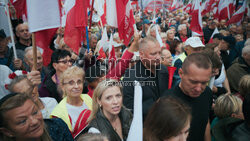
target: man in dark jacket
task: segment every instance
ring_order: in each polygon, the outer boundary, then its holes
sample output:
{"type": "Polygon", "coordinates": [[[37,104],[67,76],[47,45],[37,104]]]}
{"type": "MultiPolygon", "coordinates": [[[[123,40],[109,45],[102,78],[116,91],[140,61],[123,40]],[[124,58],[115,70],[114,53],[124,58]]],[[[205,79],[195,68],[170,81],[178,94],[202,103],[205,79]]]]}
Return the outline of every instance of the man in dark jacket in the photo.
{"type": "Polygon", "coordinates": [[[250,46],[245,46],[242,51],[242,58],[241,56],[236,59],[231,66],[227,71],[227,75],[230,86],[232,92],[238,92],[239,90],[239,83],[241,78],[245,75],[250,74],[250,46]]]}
{"type": "Polygon", "coordinates": [[[139,47],[140,56],[140,60],[135,66],[130,69],[127,70],[124,77],[123,82],[124,86],[123,89],[123,93],[124,97],[123,102],[126,107],[130,109],[133,109],[134,101],[134,96],[136,96],[136,94],[134,94],[134,87],[133,85],[135,80],[139,82],[142,86],[143,102],[142,100],[143,114],[143,118],[144,120],[146,116],[153,103],[162,95],[163,91],[167,88],[168,84],[168,73],[165,66],[160,66],[161,50],[160,46],[158,42],[155,38],[150,37],[146,37],[140,42],[139,47]]]}

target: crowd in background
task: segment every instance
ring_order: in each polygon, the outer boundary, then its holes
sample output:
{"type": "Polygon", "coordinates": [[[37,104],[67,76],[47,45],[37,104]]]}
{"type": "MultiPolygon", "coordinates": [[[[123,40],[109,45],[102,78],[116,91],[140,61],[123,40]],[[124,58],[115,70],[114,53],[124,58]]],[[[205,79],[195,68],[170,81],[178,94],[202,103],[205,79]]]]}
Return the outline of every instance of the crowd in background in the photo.
{"type": "Polygon", "coordinates": [[[59,28],[50,46],[53,52],[49,66],[43,66],[43,49],[37,49],[37,71],[34,68],[31,33],[29,33],[28,24],[19,19],[12,19],[15,36],[15,42],[17,58],[13,58],[13,50],[10,38],[6,36],[5,32],[0,26],[0,99],[0,141],[39,139],[43,141],[56,140],[86,140],[90,141],[94,140],[124,141],[128,138],[131,123],[135,114],[134,100],[139,94],[136,90],[134,81],[138,81],[142,88],[142,105],[143,141],[174,141],[178,140],[203,141],[226,141],[230,140],[245,141],[250,140],[250,17],[245,16],[239,25],[234,24],[226,25],[226,20],[219,21],[208,13],[202,17],[203,35],[193,35],[189,27],[192,17],[188,14],[180,12],[146,12],[142,15],[141,11],[135,10],[134,15],[137,30],[128,46],[124,45],[118,34],[118,30],[109,26],[105,26],[109,38],[112,33],[116,59],[112,68],[109,59],[110,54],[109,43],[102,44],[100,41],[103,34],[102,28],[97,21],[92,21],[92,27],[89,31],[89,50],[85,41],[79,49],[79,54],[75,53],[64,41],[64,27],[59,28]],[[162,47],[156,37],[160,35],[163,45],[162,47]],[[102,47],[106,57],[101,57],[100,51],[102,47]],[[170,76],[171,67],[177,69],[170,76]],[[218,29],[219,33],[213,34],[218,29]],[[172,89],[167,89],[170,84],[172,89]]]}

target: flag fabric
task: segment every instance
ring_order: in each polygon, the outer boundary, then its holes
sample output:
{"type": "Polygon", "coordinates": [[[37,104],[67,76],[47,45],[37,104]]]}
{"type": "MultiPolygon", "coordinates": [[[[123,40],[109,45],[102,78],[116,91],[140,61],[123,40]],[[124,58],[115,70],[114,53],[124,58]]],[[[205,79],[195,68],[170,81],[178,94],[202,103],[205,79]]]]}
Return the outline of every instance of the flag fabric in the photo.
{"type": "Polygon", "coordinates": [[[103,46],[108,42],[108,39],[106,27],[105,27],[103,31],[101,40],[100,41],[99,55],[97,59],[99,60],[100,59],[105,59],[106,57],[103,46]]]}
{"type": "Polygon", "coordinates": [[[21,18],[28,16],[27,15],[27,9],[26,0],[10,0],[10,1],[15,8],[16,10],[16,15],[18,19],[21,18]]]}
{"type": "Polygon", "coordinates": [[[134,29],[133,24],[134,26],[135,22],[132,9],[131,4],[129,0],[116,0],[117,17],[118,31],[120,39],[124,41],[122,42],[127,46],[129,44],[130,40],[134,33],[134,29]]]}
{"type": "Polygon", "coordinates": [[[118,28],[117,17],[116,2],[116,0],[107,0],[106,3],[106,20],[108,25],[113,27],[118,28]]]}
{"type": "Polygon", "coordinates": [[[64,7],[65,7],[66,17],[66,22],[64,36],[64,41],[77,55],[79,50],[81,42],[83,39],[85,28],[87,25],[88,20],[87,19],[87,9],[89,6],[89,1],[87,0],[66,0],[64,7]]]}
{"type": "Polygon", "coordinates": [[[116,59],[115,51],[114,46],[113,40],[113,36],[112,33],[110,38],[109,45],[109,71],[113,69],[115,67],[116,59]]]}
{"type": "Polygon", "coordinates": [[[54,29],[49,29],[35,32],[36,46],[37,46],[43,49],[44,50],[42,55],[43,59],[44,66],[50,65],[49,64],[51,60],[51,56],[53,52],[49,47],[51,42],[52,42],[52,40],[54,36],[55,35],[58,28],[52,28],[54,29]]]}
{"type": "Polygon", "coordinates": [[[230,0],[229,7],[228,6],[229,10],[230,16],[231,18],[233,14],[234,14],[236,6],[236,0],[230,0]]]}
{"type": "Polygon", "coordinates": [[[134,93],[134,113],[133,118],[128,135],[127,141],[142,141],[143,139],[143,127],[142,110],[142,94],[143,96],[142,88],[139,82],[137,81],[135,81],[134,84],[135,84],[134,93]]]}
{"type": "Polygon", "coordinates": [[[60,26],[60,13],[59,4],[58,0],[27,0],[27,12],[29,28],[29,32],[31,32],[42,31],[40,30],[55,28],[60,26]]]}
{"type": "Polygon", "coordinates": [[[51,57],[52,51],[49,47],[50,44],[57,30],[57,29],[60,25],[60,1],[58,0],[42,0],[44,1],[36,0],[27,0],[27,15],[29,28],[29,32],[34,32],[35,34],[36,45],[44,50],[43,52],[44,64],[46,66],[50,63],[50,59],[51,57]]]}
{"type": "Polygon", "coordinates": [[[202,26],[202,21],[201,12],[201,8],[199,0],[195,0],[194,5],[194,9],[191,15],[192,15],[192,19],[190,24],[190,28],[192,31],[193,32],[200,35],[203,35],[202,26]]]}
{"type": "Polygon", "coordinates": [[[218,6],[218,10],[217,11],[218,13],[217,14],[219,21],[228,19],[230,15],[229,16],[230,12],[229,14],[229,9],[228,9],[230,1],[226,0],[220,0],[218,6]]]}
{"type": "Polygon", "coordinates": [[[239,11],[236,11],[227,23],[227,25],[235,23],[240,23],[243,19],[244,15],[247,10],[247,0],[245,0],[243,4],[240,9],[237,10],[239,11]]]}
{"type": "Polygon", "coordinates": [[[10,31],[8,21],[8,17],[6,11],[7,10],[6,7],[7,5],[4,3],[0,2],[0,25],[1,29],[3,29],[7,37],[11,36],[10,35],[10,31]]]}
{"type": "Polygon", "coordinates": [[[190,13],[191,13],[192,4],[190,0],[189,2],[183,9],[185,12],[189,14],[190,13]]]}
{"type": "Polygon", "coordinates": [[[212,43],[213,41],[213,36],[218,33],[219,33],[218,28],[216,27],[210,38],[209,42],[207,43],[212,43]]]}
{"type": "Polygon", "coordinates": [[[209,13],[212,9],[213,4],[216,4],[216,0],[210,0],[206,1],[204,8],[202,10],[201,14],[204,15],[207,13],[209,13]]]}
{"type": "Polygon", "coordinates": [[[106,23],[106,17],[105,19],[106,15],[106,0],[95,0],[94,3],[94,8],[97,12],[98,16],[99,16],[101,21],[102,21],[102,25],[105,25],[106,23]]]}
{"type": "Polygon", "coordinates": [[[157,26],[155,29],[156,34],[156,38],[160,45],[160,47],[164,47],[163,44],[163,42],[158,30],[157,26]]]}

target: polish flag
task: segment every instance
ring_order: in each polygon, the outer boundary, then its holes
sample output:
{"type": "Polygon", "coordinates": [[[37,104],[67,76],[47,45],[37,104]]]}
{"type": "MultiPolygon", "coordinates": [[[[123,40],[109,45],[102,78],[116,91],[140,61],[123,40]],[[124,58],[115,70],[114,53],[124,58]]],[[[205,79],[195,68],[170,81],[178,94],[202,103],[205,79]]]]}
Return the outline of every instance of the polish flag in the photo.
{"type": "Polygon", "coordinates": [[[187,13],[189,13],[187,14],[191,13],[192,4],[190,0],[189,3],[185,6],[183,10],[187,13]]]}
{"type": "Polygon", "coordinates": [[[94,8],[97,12],[97,13],[99,16],[103,26],[106,24],[106,17],[105,19],[106,15],[106,0],[95,0],[94,3],[94,8]]]}
{"type": "Polygon", "coordinates": [[[100,59],[105,59],[106,57],[103,47],[103,45],[106,45],[104,44],[108,42],[108,39],[106,27],[105,27],[103,31],[102,37],[100,41],[99,55],[97,59],[99,60],[100,59]]]}
{"type": "Polygon", "coordinates": [[[236,6],[236,0],[228,0],[230,1],[229,6],[230,17],[234,14],[236,6]]]}
{"type": "Polygon", "coordinates": [[[204,15],[207,13],[209,13],[212,9],[213,4],[216,4],[215,2],[217,1],[215,0],[208,0],[210,1],[206,1],[205,6],[202,11],[201,14],[204,15]]]}
{"type": "Polygon", "coordinates": [[[117,23],[118,27],[119,36],[122,41],[123,39],[124,44],[127,46],[129,44],[130,40],[134,33],[134,29],[133,24],[134,26],[135,22],[131,5],[131,2],[128,0],[116,0],[117,23]]]}
{"type": "Polygon", "coordinates": [[[219,3],[218,8],[217,12],[218,10],[218,17],[219,21],[225,19],[229,19],[230,14],[229,9],[229,5],[230,1],[226,0],[220,0],[219,3]]]}
{"type": "Polygon", "coordinates": [[[36,45],[44,50],[43,52],[44,64],[45,66],[49,64],[52,52],[52,51],[49,47],[50,44],[55,34],[57,29],[60,25],[60,4],[59,6],[60,0],[42,0],[44,1],[36,0],[27,0],[27,13],[29,28],[29,32],[34,32],[35,34],[36,45]]]}
{"type": "Polygon", "coordinates": [[[111,70],[115,67],[116,59],[115,51],[114,46],[113,40],[113,36],[112,33],[110,38],[109,45],[109,70],[111,70]]]}
{"type": "Polygon", "coordinates": [[[192,19],[190,25],[190,29],[193,31],[191,32],[195,32],[195,34],[203,35],[202,26],[202,21],[201,12],[201,8],[199,0],[195,0],[194,3],[194,9],[191,15],[192,15],[192,19]]]}
{"type": "Polygon", "coordinates": [[[216,28],[218,27],[216,27],[210,38],[209,42],[207,43],[213,43],[213,36],[218,33],[219,33],[218,29],[216,28]]]}
{"type": "Polygon", "coordinates": [[[66,0],[64,6],[65,6],[66,18],[66,23],[64,35],[64,41],[77,55],[79,50],[81,41],[83,40],[83,36],[85,31],[85,28],[87,25],[88,20],[87,9],[89,6],[89,1],[87,0],[66,0]]]}
{"type": "Polygon", "coordinates": [[[240,23],[243,19],[244,15],[247,10],[247,0],[245,0],[243,4],[240,9],[237,10],[230,19],[227,23],[227,25],[235,23],[240,23]]]}
{"type": "Polygon", "coordinates": [[[15,8],[16,11],[16,15],[18,19],[25,17],[27,17],[27,9],[26,0],[10,0],[10,1],[15,8]]]}

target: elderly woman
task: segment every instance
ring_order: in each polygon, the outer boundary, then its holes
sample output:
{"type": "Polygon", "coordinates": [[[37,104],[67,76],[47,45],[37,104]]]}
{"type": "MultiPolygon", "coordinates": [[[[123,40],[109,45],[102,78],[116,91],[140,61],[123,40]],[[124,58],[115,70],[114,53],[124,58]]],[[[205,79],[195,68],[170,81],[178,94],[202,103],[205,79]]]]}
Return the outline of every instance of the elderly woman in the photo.
{"type": "Polygon", "coordinates": [[[186,105],[181,101],[175,98],[169,97],[165,97],[160,99],[152,106],[144,123],[143,137],[143,141],[186,141],[187,137],[188,137],[191,119],[191,114],[190,107],[186,105]]]}
{"type": "Polygon", "coordinates": [[[42,115],[39,109],[35,103],[32,98],[27,95],[13,93],[6,96],[0,100],[0,140],[3,141],[60,141],[73,141],[72,135],[70,133],[65,123],[60,119],[47,119],[43,120],[42,115]]]}
{"type": "Polygon", "coordinates": [[[39,90],[39,95],[42,97],[52,97],[56,99],[58,103],[59,102],[60,102],[62,98],[62,94],[61,94],[57,91],[57,87],[59,84],[59,78],[62,73],[69,67],[71,67],[74,62],[75,61],[71,59],[71,54],[70,52],[66,50],[62,50],[58,49],[59,50],[54,51],[51,57],[51,62],[49,66],[51,72],[47,75],[42,83],[41,87],[39,90]]]}
{"type": "Polygon", "coordinates": [[[73,137],[75,137],[86,127],[87,123],[88,122],[86,122],[90,115],[92,106],[92,101],[91,97],[86,94],[82,94],[83,88],[84,78],[85,76],[84,71],[76,66],[74,66],[69,68],[61,74],[60,79],[60,87],[63,92],[63,99],[55,108],[52,112],[51,116],[61,118],[68,126],[68,127],[72,133],[73,137]]]}
{"type": "MultiPolygon", "coordinates": [[[[11,92],[16,93],[28,94],[32,97],[34,102],[36,103],[38,107],[41,112],[44,119],[48,119],[51,113],[54,108],[58,103],[57,102],[54,98],[47,97],[39,98],[38,95],[39,97],[38,91],[33,91],[33,90],[35,86],[34,84],[38,82],[39,79],[37,79],[38,76],[38,78],[40,77],[40,73],[36,71],[31,71],[29,74],[19,75],[14,78],[8,86],[8,88],[11,92]]],[[[16,70],[15,75],[17,72],[16,70]]]]}
{"type": "Polygon", "coordinates": [[[132,118],[132,114],[122,105],[122,100],[123,98],[121,88],[119,85],[118,81],[114,80],[102,80],[104,81],[100,82],[94,91],[93,97],[93,106],[91,115],[88,121],[89,121],[89,132],[94,133],[101,133],[106,136],[108,137],[109,141],[119,141],[126,140],[128,135],[129,130],[132,118]]]}

